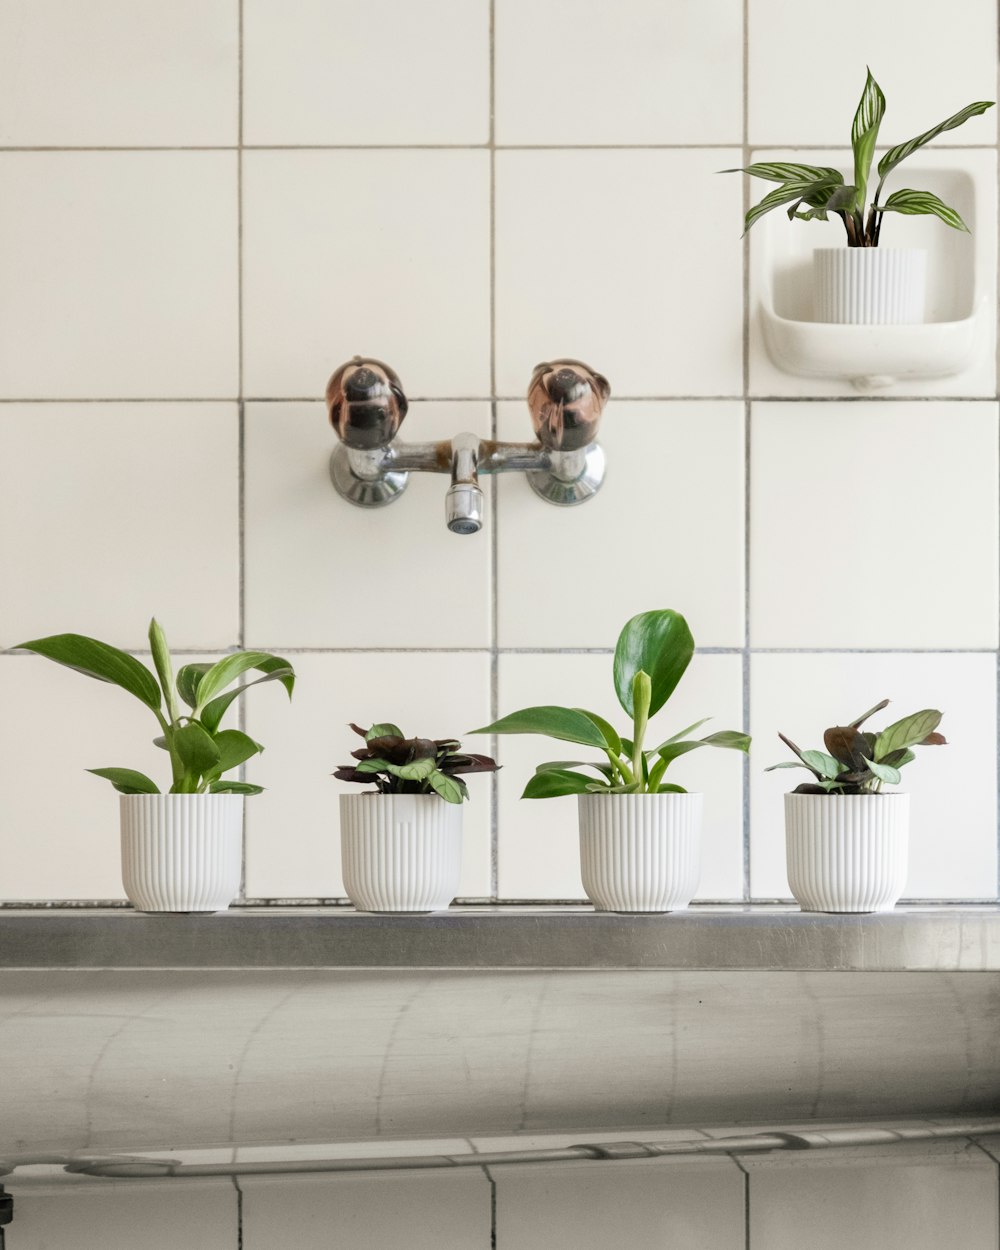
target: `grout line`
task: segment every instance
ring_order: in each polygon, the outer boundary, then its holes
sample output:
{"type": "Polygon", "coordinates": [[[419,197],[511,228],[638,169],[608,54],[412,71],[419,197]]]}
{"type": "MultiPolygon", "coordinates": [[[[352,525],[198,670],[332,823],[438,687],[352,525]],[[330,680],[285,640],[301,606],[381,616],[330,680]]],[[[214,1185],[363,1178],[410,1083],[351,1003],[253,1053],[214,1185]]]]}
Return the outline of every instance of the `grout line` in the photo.
{"type": "MultiPolygon", "coordinates": [[[[997,864],[997,894],[1000,899],[1000,783],[1000,777],[995,777],[995,784],[997,791],[997,823],[996,842],[997,864]]],[[[997,737],[1000,744],[1000,653],[998,656],[997,691],[997,737]]],[[[1000,337],[998,337],[997,347],[996,370],[997,399],[1000,399],[1000,337]]],[[[1000,267],[1000,211],[997,215],[997,263],[1000,267]]],[[[1000,110],[996,110],[995,124],[997,141],[1000,145],[1000,110]]],[[[1000,60],[998,60],[997,75],[997,99],[1000,100],[1000,60]]],[[[1000,50],[1000,9],[998,9],[997,20],[997,43],[1000,50]]],[[[997,201],[1000,206],[1000,163],[998,163],[997,201]]],[[[1000,268],[997,272],[997,289],[1000,290],[1000,268]]],[[[1000,455],[998,455],[998,473],[1000,473],[1000,455]]],[[[1000,429],[998,429],[998,444],[1000,444],[1000,429]]],[[[1000,602],[997,603],[998,611],[1000,611],[1000,602]]]]}
{"type": "MultiPolygon", "coordinates": [[[[238,0],[238,45],[237,118],[238,138],[237,161],[237,257],[238,271],[237,294],[239,427],[238,472],[238,562],[238,644],[241,649],[245,647],[246,628],[245,599],[246,564],[245,441],[244,366],[244,297],[243,148],[244,126],[243,108],[244,88],[244,0],[238,0]]],[[[247,875],[247,838],[248,832],[247,805],[243,802],[241,867],[238,900],[245,900],[247,875]]],[[[247,715],[244,697],[238,700],[238,727],[244,734],[247,730],[247,715]]],[[[246,781],[246,761],[238,767],[239,781],[246,781]]],[[[242,1245],[242,1208],[241,1204],[240,1241],[242,1245]]]]}
{"type": "MultiPolygon", "coordinates": [[[[490,394],[496,394],[496,159],[495,132],[496,95],[495,82],[495,0],[490,0],[488,16],[489,28],[489,329],[490,339],[490,394]]],[[[498,554],[499,500],[500,489],[498,481],[491,492],[489,517],[491,526],[490,543],[491,576],[490,581],[490,723],[499,718],[498,608],[499,594],[498,554]]],[[[490,896],[495,899],[498,894],[499,862],[499,776],[494,772],[490,779],[490,896]]],[[[491,402],[491,439],[498,439],[498,403],[494,398],[491,402]]],[[[499,750],[497,734],[490,737],[490,754],[495,760],[499,750]]]]}
{"type": "MultiPolygon", "coordinates": [[[[15,154],[45,153],[58,154],[93,153],[227,152],[237,151],[240,145],[247,151],[276,152],[338,152],[481,151],[492,145],[485,143],[396,143],[377,144],[322,143],[165,145],[0,145],[0,153],[15,154]]],[[[679,151],[730,150],[740,146],[740,141],[730,142],[655,143],[498,143],[492,146],[501,151],[611,152],[622,151],[679,151]]],[[[777,149],[792,152],[825,151],[850,153],[850,148],[840,143],[814,144],[798,143],[793,145],[758,141],[748,146],[754,151],[777,149]]],[[[941,151],[994,151],[996,144],[944,142],[937,145],[941,151]]],[[[888,151],[888,145],[877,144],[876,152],[888,151]]]]}
{"type": "MultiPolygon", "coordinates": [[[[349,646],[337,647],[304,647],[265,643],[259,645],[259,649],[285,655],[419,654],[552,655],[611,655],[615,650],[611,647],[574,648],[570,647],[466,647],[394,646],[372,647],[349,646]]],[[[865,647],[842,648],[828,647],[734,647],[695,647],[695,654],[702,655],[911,655],[999,655],[997,648],[989,647],[948,648],[944,647],[900,648],[865,647]]],[[[178,653],[195,652],[208,656],[232,654],[236,647],[206,647],[190,644],[174,648],[178,653]]],[[[0,659],[30,658],[30,653],[12,647],[0,652],[0,659]]],[[[148,648],[121,647],[126,654],[137,656],[150,656],[148,648]]]]}
{"type": "MultiPolygon", "coordinates": [[[[742,245],[742,300],[743,304],[742,347],[742,378],[744,413],[744,573],[743,640],[741,665],[743,733],[750,734],[751,699],[749,650],[751,622],[750,596],[751,548],[751,437],[752,407],[749,399],[750,385],[750,325],[749,256],[750,238],[745,236],[742,245]]],[[[747,752],[742,761],[742,831],[741,844],[743,898],[749,901],[751,893],[750,758],[747,752]]],[[[748,36],[749,0],[743,0],[742,10],[743,38],[742,61],[742,157],[744,165],[749,165],[749,40],[748,36]]],[[[749,179],[743,177],[742,207],[744,216],[750,207],[749,179]]]]}
{"type": "MultiPolygon", "coordinates": [[[[996,403],[1000,395],[991,393],[980,395],[891,395],[879,396],[857,395],[704,394],[644,395],[615,395],[612,401],[616,405],[628,403],[739,403],[747,399],[760,403],[801,404],[825,404],[830,403],[875,405],[901,403],[906,404],[996,403]]],[[[146,396],[0,397],[0,405],[159,404],[212,404],[244,402],[248,404],[321,404],[318,396],[243,396],[238,394],[228,396],[174,397],[168,396],[152,397],[146,396]]],[[[525,396],[424,396],[408,397],[409,404],[426,403],[523,403],[525,396]]]]}

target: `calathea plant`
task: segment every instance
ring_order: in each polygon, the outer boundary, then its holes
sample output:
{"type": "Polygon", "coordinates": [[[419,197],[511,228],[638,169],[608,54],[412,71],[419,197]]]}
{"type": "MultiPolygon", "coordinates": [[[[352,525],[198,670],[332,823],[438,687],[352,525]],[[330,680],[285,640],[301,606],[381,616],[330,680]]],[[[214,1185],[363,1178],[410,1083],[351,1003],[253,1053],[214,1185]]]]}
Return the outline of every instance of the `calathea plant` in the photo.
{"type": "MultiPolygon", "coordinates": [[[[278,680],[291,697],[295,676],[289,661],[260,651],[236,651],[213,663],[193,663],[182,666],[174,676],[172,660],[162,628],[154,618],[148,630],[155,674],[134,656],[93,638],[71,632],[17,644],[21,647],[98,680],[114,684],[134,696],[153,713],[162,731],[154,743],[168,753],[172,775],[171,794],[259,794],[263,787],[223,777],[264,748],[241,730],[220,728],[221,722],[230,705],[250,686],[278,680]],[[262,675],[244,685],[234,685],[244,674],[258,670],[262,675]]],[[[156,783],[141,772],[120,766],[87,770],[107,780],[122,794],[160,794],[156,783]]]]}
{"type": "Polygon", "coordinates": [[[758,162],[742,169],[722,172],[739,172],[780,184],[746,213],[745,230],[773,209],[784,206],[790,219],[827,221],[831,213],[842,220],[850,247],[878,247],[884,213],[896,212],[908,215],[934,215],[953,228],[968,231],[960,215],[930,192],[905,188],[894,191],[882,202],[885,180],[903,160],[944,132],[957,127],[993,106],[993,102],[974,102],[937,125],[907,141],[890,148],[881,158],[877,167],[879,180],[869,205],[868,200],[869,175],[887,101],[869,69],[864,90],[853,121],[851,139],[854,160],[853,181],[848,184],[837,169],[787,162],[758,162]]]}
{"type": "Polygon", "coordinates": [[[449,803],[460,804],[468,797],[468,790],[461,774],[496,771],[499,766],[488,756],[461,752],[461,742],[455,739],[434,740],[419,738],[405,738],[395,723],[377,723],[366,730],[351,722],[350,728],[365,740],[365,746],[351,752],[357,763],[338,767],[332,775],[345,782],[375,785],[379,794],[436,794],[449,803]]]}
{"type": "Polygon", "coordinates": [[[941,711],[925,709],[895,722],[879,733],[862,731],[860,727],[873,715],[888,706],[890,700],[884,699],[848,724],[829,728],[824,733],[825,752],[817,750],[802,750],[784,734],[777,735],[798,758],[770,766],[766,771],[791,768],[805,768],[813,774],[815,781],[801,784],[791,793],[802,794],[873,794],[879,792],[883,784],[898,785],[901,779],[900,769],[915,759],[914,746],[945,745],[946,739],[936,730],[942,718],[941,711]]]}
{"type": "Polygon", "coordinates": [[[662,709],[683,676],[694,653],[694,641],[685,618],[673,610],[654,610],[634,616],[623,628],[616,645],[613,666],[614,686],[620,705],[632,721],[630,736],[621,736],[605,718],[586,709],[555,706],[530,707],[504,717],[475,733],[537,734],[597,749],[605,758],[593,761],[557,760],[540,764],[524,790],[523,798],[544,798],[583,793],[685,793],[683,786],[664,781],[669,764],[690,751],[706,746],[748,751],[751,738],[737,731],[720,731],[698,738],[692,736],[710,717],[696,722],[648,750],[645,744],[649,718],[662,709]]]}

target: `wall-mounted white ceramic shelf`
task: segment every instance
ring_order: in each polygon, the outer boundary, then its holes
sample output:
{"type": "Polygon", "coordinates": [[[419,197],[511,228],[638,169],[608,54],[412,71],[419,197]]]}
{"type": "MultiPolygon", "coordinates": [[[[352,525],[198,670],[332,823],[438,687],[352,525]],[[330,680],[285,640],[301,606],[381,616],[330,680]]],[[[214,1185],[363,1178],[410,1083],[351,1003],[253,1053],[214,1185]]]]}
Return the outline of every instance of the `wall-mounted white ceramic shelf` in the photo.
{"type": "MultiPolygon", "coordinates": [[[[907,185],[929,190],[957,209],[972,230],[970,235],[949,228],[933,218],[887,215],[883,231],[883,245],[927,248],[927,321],[911,325],[843,325],[815,321],[812,303],[812,251],[817,247],[841,246],[844,232],[839,219],[824,223],[790,221],[781,209],[772,212],[754,227],[751,238],[751,283],[757,343],[766,351],[766,367],[754,360],[753,391],[788,394],[788,387],[768,385],[766,375],[784,374],[791,384],[812,393],[888,393],[992,391],[995,284],[995,170],[983,153],[941,151],[916,155],[892,175],[890,189],[907,185]],[[804,385],[795,378],[817,380],[804,385]]],[[[847,151],[808,152],[809,162],[848,169],[847,151]]],[[[754,179],[752,203],[768,188],[754,179]]]]}

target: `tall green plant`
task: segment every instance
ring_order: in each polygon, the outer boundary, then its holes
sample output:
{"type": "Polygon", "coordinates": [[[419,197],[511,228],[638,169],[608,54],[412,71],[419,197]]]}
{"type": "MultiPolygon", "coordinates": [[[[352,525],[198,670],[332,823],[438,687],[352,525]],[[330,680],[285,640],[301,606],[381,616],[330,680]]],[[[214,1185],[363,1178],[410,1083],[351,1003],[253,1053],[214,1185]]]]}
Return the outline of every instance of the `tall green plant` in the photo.
{"type": "Polygon", "coordinates": [[[664,706],[685,673],[694,652],[694,641],[684,617],[672,610],[654,610],[634,616],[621,631],[614,654],[613,677],[619,704],[632,721],[631,736],[621,736],[605,718],[581,708],[539,706],[522,709],[472,733],[537,734],[600,750],[606,758],[596,761],[558,760],[540,764],[523,792],[523,798],[546,798],[578,793],[644,793],[685,792],[683,787],[663,780],[667,769],[676,758],[704,746],[748,751],[751,738],[737,731],[721,731],[699,738],[689,737],[710,718],[701,719],[648,751],[645,746],[649,719],[664,706]],[[597,776],[575,771],[579,768],[591,768],[597,776]]]}
{"type": "MultiPolygon", "coordinates": [[[[155,674],[133,656],[96,639],[70,632],[18,644],[22,648],[98,680],[116,685],[142,702],[154,715],[163,733],[153,741],[169,755],[172,778],[169,794],[223,793],[249,795],[261,793],[261,786],[223,778],[225,774],[263,750],[263,746],[238,729],[220,729],[222,719],[233,702],[251,686],[278,680],[291,698],[296,674],[287,660],[259,651],[237,651],[213,663],[193,663],[182,666],[174,677],[172,660],[162,628],[154,618],[149,625],[149,639],[155,674]],[[245,674],[255,670],[263,674],[250,683],[233,685],[245,674]]],[[[145,774],[129,768],[111,767],[87,770],[108,780],[120,794],[160,794],[157,785],[145,774]]]]}
{"type": "Polygon", "coordinates": [[[968,231],[960,215],[932,193],[905,188],[893,192],[881,203],[886,178],[901,162],[942,133],[955,128],[994,105],[989,101],[974,102],[925,132],[886,151],[877,166],[879,181],[869,206],[867,198],[871,167],[887,101],[869,68],[865,85],[852,125],[853,182],[847,185],[841,172],[832,168],[785,162],[757,162],[747,167],[723,172],[739,172],[780,184],[746,213],[745,231],[773,209],[785,206],[789,219],[828,220],[830,212],[842,219],[849,246],[870,247],[879,246],[883,216],[887,211],[908,215],[933,215],[957,230],[968,231]]]}

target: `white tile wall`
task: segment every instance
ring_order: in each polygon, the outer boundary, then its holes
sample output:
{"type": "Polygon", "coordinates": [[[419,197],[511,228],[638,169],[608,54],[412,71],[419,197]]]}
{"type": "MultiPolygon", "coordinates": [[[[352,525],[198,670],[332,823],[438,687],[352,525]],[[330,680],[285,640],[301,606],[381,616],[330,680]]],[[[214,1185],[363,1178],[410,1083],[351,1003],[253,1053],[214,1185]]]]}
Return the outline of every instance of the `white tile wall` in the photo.
{"type": "MultiPolygon", "coordinates": [[[[656,604],[686,611],[703,648],[669,717],[741,724],[745,669],[757,746],[749,765],[754,800],[745,819],[739,758],[708,751],[684,764],[710,801],[702,897],[741,898],[750,859],[754,891],[783,894],[776,778],[761,776],[778,725],[818,729],[841,693],[942,704],[956,748],[917,765],[912,894],[943,899],[996,897],[995,680],[998,646],[997,390],[991,348],[964,377],[870,399],[778,372],[764,359],[753,315],[758,287],[739,235],[746,187],[722,170],[769,146],[786,154],[844,144],[867,58],[889,94],[887,136],[901,139],[996,88],[996,0],[967,0],[930,41],[903,0],[848,0],[829,12],[767,0],[624,0],[616,7],[556,0],[186,1],[0,1],[0,644],[71,628],[141,649],[148,615],[160,613],[178,647],[215,650],[241,643],[290,650],[303,676],[291,708],[271,689],[249,702],[248,722],[268,746],[258,766],[270,792],[248,808],[248,888],[252,897],[323,897],[339,893],[333,769],[347,718],[387,714],[457,732],[540,697],[609,701],[607,649],[627,616],[656,604]],[[337,499],[325,476],[332,438],[320,399],[331,369],[357,351],[388,359],[414,401],[404,434],[415,441],[468,429],[520,440],[529,436],[522,396],[536,361],[564,354],[591,360],[613,383],[603,435],[610,463],[605,493],[578,511],[549,510],[513,477],[498,483],[480,536],[453,538],[442,526],[444,478],[424,476],[385,513],[365,515],[337,499]]],[[[137,764],[147,741],[120,700],[20,656],[0,656],[7,724],[0,807],[8,848],[2,898],[116,896],[112,797],[81,773],[92,741],[137,764]],[[22,727],[48,735],[44,760],[22,727]]],[[[467,810],[466,889],[471,896],[579,897],[571,801],[521,805],[515,798],[546,744],[504,739],[496,823],[488,783],[467,810]]],[[[924,160],[974,201],[973,238],[947,241],[992,308],[996,287],[996,111],[951,134],[924,160]]]]}
{"type": "Polygon", "coordinates": [[[41,152],[0,152],[0,374],[0,397],[40,399],[225,398],[236,394],[238,351],[238,242],[237,159],[232,152],[161,151],[41,152]]]}

